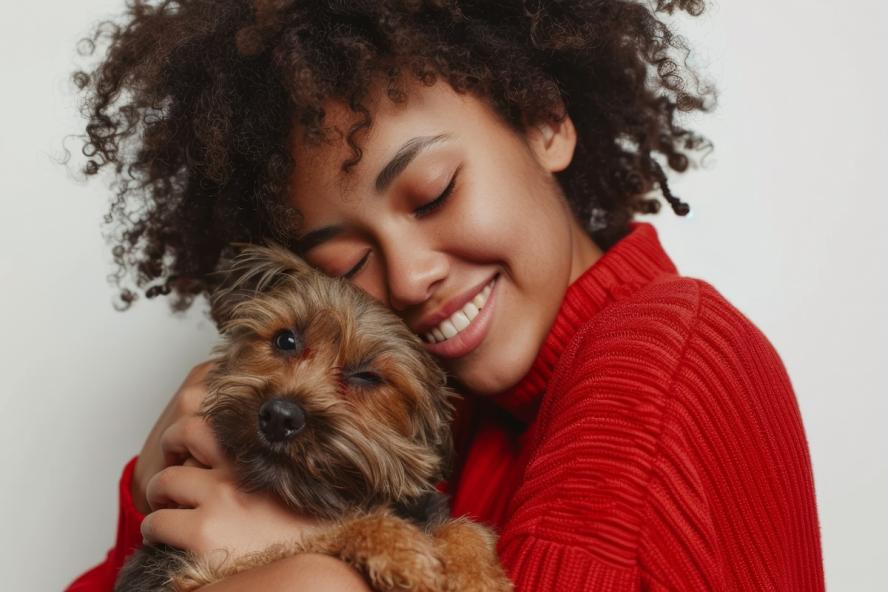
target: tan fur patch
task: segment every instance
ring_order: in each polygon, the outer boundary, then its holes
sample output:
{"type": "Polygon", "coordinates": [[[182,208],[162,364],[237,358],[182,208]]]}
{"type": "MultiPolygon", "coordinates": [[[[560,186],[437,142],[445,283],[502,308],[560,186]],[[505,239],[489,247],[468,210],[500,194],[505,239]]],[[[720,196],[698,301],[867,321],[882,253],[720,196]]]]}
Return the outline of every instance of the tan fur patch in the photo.
{"type": "Polygon", "coordinates": [[[418,339],[395,315],[345,280],[332,279],[310,268],[306,263],[282,247],[272,244],[266,247],[249,246],[233,261],[225,281],[212,299],[212,312],[224,338],[214,351],[216,365],[207,378],[208,394],[202,412],[212,425],[223,448],[235,461],[242,488],[272,492],[296,511],[328,520],[331,525],[304,541],[272,546],[260,553],[220,563],[181,555],[156,560],[177,562],[170,574],[169,590],[193,590],[220,578],[302,552],[322,553],[338,557],[357,568],[375,590],[477,590],[504,591],[512,588],[497,562],[492,531],[464,519],[450,520],[444,505],[425,503],[439,495],[434,484],[444,477],[452,451],[450,427],[453,393],[447,387],[444,375],[418,339]]]}

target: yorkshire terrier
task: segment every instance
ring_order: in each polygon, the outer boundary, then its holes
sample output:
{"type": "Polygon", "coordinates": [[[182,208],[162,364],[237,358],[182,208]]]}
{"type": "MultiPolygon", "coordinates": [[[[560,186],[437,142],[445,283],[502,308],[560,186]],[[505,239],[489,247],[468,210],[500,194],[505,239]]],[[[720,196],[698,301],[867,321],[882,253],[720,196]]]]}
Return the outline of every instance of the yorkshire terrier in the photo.
{"type": "Polygon", "coordinates": [[[145,545],[126,562],[118,578],[114,592],[187,592],[237,573],[300,553],[322,553],[342,559],[360,572],[373,590],[506,592],[513,589],[495,554],[496,535],[488,528],[465,518],[450,518],[446,496],[437,490],[435,484],[446,476],[452,453],[451,421],[455,394],[445,385],[445,375],[416,336],[392,312],[346,280],[327,277],[278,244],[246,245],[226,269],[225,279],[211,298],[211,313],[224,339],[213,351],[215,365],[207,379],[208,394],[201,409],[226,453],[234,460],[240,487],[248,491],[270,491],[296,512],[322,519],[323,527],[298,541],[273,545],[263,551],[227,561],[213,561],[164,545],[145,545]]]}

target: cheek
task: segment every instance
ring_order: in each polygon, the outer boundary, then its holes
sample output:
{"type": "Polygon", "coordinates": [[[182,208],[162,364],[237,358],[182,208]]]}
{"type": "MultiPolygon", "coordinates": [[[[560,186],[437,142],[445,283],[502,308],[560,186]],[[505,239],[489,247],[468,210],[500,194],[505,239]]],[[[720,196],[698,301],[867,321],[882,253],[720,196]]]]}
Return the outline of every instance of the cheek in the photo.
{"type": "Polygon", "coordinates": [[[473,260],[484,262],[498,261],[505,264],[508,272],[517,281],[525,285],[540,283],[549,285],[565,272],[564,268],[569,262],[569,236],[556,204],[543,208],[542,203],[551,203],[552,196],[540,193],[532,195],[527,188],[510,188],[500,188],[500,193],[479,200],[463,217],[462,232],[460,238],[474,256],[473,260]]]}
{"type": "Polygon", "coordinates": [[[472,357],[450,362],[450,369],[471,389],[482,394],[491,394],[508,388],[528,371],[558,309],[569,279],[571,253],[569,227],[563,209],[557,201],[558,196],[540,189],[534,194],[528,188],[500,196],[475,208],[472,235],[465,237],[467,241],[475,240],[477,252],[486,254],[489,261],[504,264],[506,277],[501,286],[489,342],[472,357]],[[550,203],[548,208],[540,204],[550,203]]]}
{"type": "Polygon", "coordinates": [[[509,185],[475,182],[464,187],[458,202],[447,218],[448,250],[452,253],[470,261],[489,263],[493,259],[501,260],[510,258],[521,250],[522,237],[528,230],[529,219],[522,215],[524,208],[515,208],[523,201],[509,185]]]}

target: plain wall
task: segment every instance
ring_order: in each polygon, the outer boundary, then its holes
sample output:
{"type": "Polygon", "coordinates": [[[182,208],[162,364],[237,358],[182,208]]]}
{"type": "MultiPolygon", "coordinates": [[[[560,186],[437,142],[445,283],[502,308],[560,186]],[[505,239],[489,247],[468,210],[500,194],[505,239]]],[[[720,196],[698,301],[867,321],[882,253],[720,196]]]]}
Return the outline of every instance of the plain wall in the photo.
{"type": "MultiPolygon", "coordinates": [[[[679,19],[695,50],[690,61],[721,90],[718,110],[687,123],[713,140],[716,149],[704,168],[673,179],[674,191],[693,205],[693,217],[678,220],[667,209],[655,219],[663,244],[683,273],[708,280],[765,332],[782,356],[796,390],[812,456],[828,587],[833,590],[884,590],[888,524],[888,439],[886,435],[888,343],[885,301],[888,242],[885,173],[888,168],[885,67],[887,8],[875,0],[850,3],[751,0],[711,5],[704,17],[679,19]]],[[[73,3],[15,3],[15,18],[3,18],[0,37],[3,89],[0,93],[0,194],[4,203],[0,220],[0,492],[0,556],[5,590],[57,590],[101,559],[113,542],[117,516],[117,483],[122,465],[138,451],[155,418],[192,366],[207,357],[216,335],[199,309],[183,317],[170,315],[165,300],[140,301],[127,313],[116,312],[111,305],[115,291],[105,280],[113,268],[99,229],[110,193],[105,182],[78,183],[73,172],[58,164],[63,136],[81,130],[69,74],[75,68],[75,43],[97,19],[118,13],[123,1],[93,0],[73,3]]]]}

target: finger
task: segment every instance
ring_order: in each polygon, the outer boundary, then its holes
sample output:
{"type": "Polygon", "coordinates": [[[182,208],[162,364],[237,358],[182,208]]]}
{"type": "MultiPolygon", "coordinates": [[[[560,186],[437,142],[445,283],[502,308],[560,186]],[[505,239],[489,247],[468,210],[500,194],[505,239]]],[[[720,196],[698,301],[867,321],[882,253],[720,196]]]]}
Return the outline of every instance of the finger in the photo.
{"type": "Polygon", "coordinates": [[[145,516],[140,527],[144,542],[149,543],[164,543],[182,549],[189,550],[193,547],[194,535],[197,519],[197,510],[189,509],[160,509],[145,516]]]}
{"type": "Polygon", "coordinates": [[[149,507],[153,510],[182,507],[189,508],[199,507],[219,481],[219,475],[208,469],[180,466],[171,466],[160,471],[149,480],[146,486],[146,497],[149,507]]]}
{"type": "Polygon", "coordinates": [[[206,381],[209,373],[215,365],[214,360],[208,360],[193,367],[184,379],[177,390],[177,396],[172,399],[169,406],[171,413],[174,406],[180,412],[192,412],[198,408],[206,393],[206,381]]]}
{"type": "Polygon", "coordinates": [[[166,509],[153,512],[147,515],[142,522],[141,531],[144,543],[164,543],[183,550],[195,553],[209,559],[209,554],[214,553],[214,562],[220,565],[229,559],[230,551],[219,546],[218,537],[211,534],[212,530],[208,526],[206,518],[199,509],[166,509]]]}
{"type": "Polygon", "coordinates": [[[208,360],[194,367],[189,373],[183,382],[180,388],[185,395],[189,405],[197,409],[207,393],[207,381],[210,373],[215,367],[217,363],[213,360],[208,360]]]}
{"type": "Polygon", "coordinates": [[[161,436],[161,445],[167,465],[180,464],[186,460],[188,456],[192,456],[196,461],[205,466],[211,467],[222,466],[225,462],[225,456],[211,427],[206,420],[198,416],[193,415],[181,418],[168,427],[161,436]]]}
{"type": "Polygon", "coordinates": [[[197,467],[207,469],[212,467],[204,465],[191,456],[187,457],[181,464],[182,466],[191,467],[197,467]]]}
{"type": "Polygon", "coordinates": [[[207,361],[194,367],[189,373],[178,388],[177,392],[164,411],[164,415],[171,418],[180,417],[197,413],[208,393],[207,388],[207,381],[209,374],[216,365],[215,361],[207,361]]]}
{"type": "Polygon", "coordinates": [[[194,366],[189,373],[184,382],[184,384],[194,384],[204,382],[208,374],[213,368],[215,365],[215,360],[210,359],[194,366]]]}

